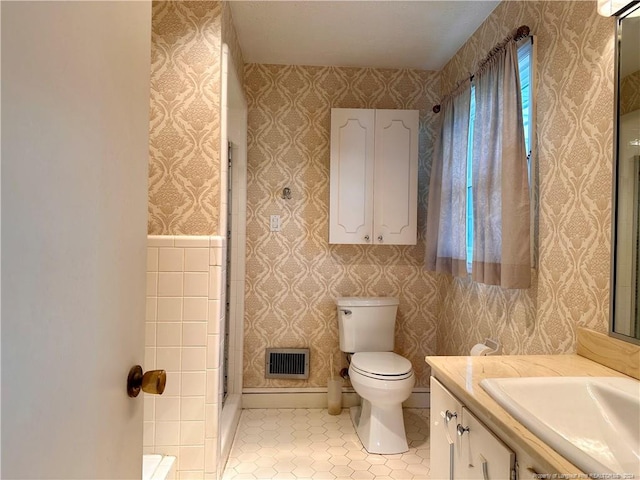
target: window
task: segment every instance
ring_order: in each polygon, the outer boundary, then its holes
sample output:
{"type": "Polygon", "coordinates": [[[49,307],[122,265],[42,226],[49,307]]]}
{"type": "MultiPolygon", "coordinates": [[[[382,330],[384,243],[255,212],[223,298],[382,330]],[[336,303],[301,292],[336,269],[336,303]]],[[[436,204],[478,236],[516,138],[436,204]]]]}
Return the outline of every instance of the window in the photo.
{"type": "MultiPolygon", "coordinates": [[[[525,148],[527,156],[530,188],[531,182],[532,140],[534,136],[534,99],[533,95],[534,53],[533,47],[534,37],[528,37],[518,48],[518,62],[522,108],[525,143],[525,148]]],[[[475,119],[475,88],[472,84],[471,90],[470,111],[467,157],[467,175],[466,246],[467,270],[470,274],[473,256],[473,230],[474,226],[473,211],[473,191],[472,172],[473,134],[475,119]]]]}
{"type": "Polygon", "coordinates": [[[534,124],[533,111],[533,105],[534,101],[532,88],[533,82],[532,78],[533,74],[533,38],[529,38],[525,43],[518,48],[518,60],[519,74],[521,86],[524,132],[525,138],[525,146],[528,157],[529,172],[531,173],[532,139],[534,135],[533,128],[534,124]]]}
{"type": "Polygon", "coordinates": [[[466,206],[467,210],[466,219],[466,248],[467,270],[470,274],[473,255],[473,197],[472,163],[473,143],[473,132],[475,121],[475,88],[472,84],[471,90],[469,128],[467,154],[467,193],[466,206]]]}

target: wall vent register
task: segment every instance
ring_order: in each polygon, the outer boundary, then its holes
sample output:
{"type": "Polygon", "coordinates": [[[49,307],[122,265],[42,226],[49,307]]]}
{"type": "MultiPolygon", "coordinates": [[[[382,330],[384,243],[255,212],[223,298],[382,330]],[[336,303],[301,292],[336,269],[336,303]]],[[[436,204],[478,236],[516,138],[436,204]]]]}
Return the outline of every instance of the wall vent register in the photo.
{"type": "Polygon", "coordinates": [[[309,379],[309,349],[293,349],[271,348],[266,350],[266,354],[265,363],[266,367],[265,378],[294,379],[309,379]]]}

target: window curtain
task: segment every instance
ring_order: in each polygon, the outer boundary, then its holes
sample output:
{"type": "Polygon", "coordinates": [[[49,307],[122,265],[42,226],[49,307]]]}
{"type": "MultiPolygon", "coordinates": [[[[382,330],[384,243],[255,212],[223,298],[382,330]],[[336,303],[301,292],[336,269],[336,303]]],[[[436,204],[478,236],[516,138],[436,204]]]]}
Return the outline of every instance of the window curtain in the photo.
{"type": "Polygon", "coordinates": [[[471,91],[470,82],[466,81],[451,95],[443,99],[441,106],[441,119],[440,129],[434,147],[428,203],[428,210],[426,234],[426,254],[425,263],[428,270],[446,273],[456,276],[467,276],[466,253],[466,229],[467,151],[469,128],[470,98],[471,91]]]}
{"type": "Polygon", "coordinates": [[[530,208],[527,158],[525,146],[516,41],[510,39],[503,48],[493,52],[491,57],[480,68],[475,77],[476,114],[473,135],[473,152],[472,156],[473,172],[474,235],[473,246],[472,279],[477,282],[509,288],[528,288],[531,282],[530,239],[530,208]]]}

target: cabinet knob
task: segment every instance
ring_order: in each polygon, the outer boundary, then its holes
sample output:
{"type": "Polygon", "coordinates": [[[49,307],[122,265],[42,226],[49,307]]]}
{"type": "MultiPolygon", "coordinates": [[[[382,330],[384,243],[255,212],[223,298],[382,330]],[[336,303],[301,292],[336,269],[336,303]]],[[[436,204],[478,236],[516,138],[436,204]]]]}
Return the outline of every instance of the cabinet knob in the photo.
{"type": "Polygon", "coordinates": [[[446,410],[445,415],[445,419],[447,423],[453,419],[451,418],[457,418],[457,413],[446,410]]]}
{"type": "Polygon", "coordinates": [[[379,242],[383,242],[383,236],[381,235],[380,234],[377,238],[377,239],[379,242]]]}
{"type": "Polygon", "coordinates": [[[370,236],[368,234],[364,236],[364,240],[368,242],[370,240],[370,236]]]}
{"type": "Polygon", "coordinates": [[[457,433],[460,437],[461,436],[466,432],[468,432],[470,431],[469,427],[464,427],[460,424],[458,424],[457,427],[457,433]]]}

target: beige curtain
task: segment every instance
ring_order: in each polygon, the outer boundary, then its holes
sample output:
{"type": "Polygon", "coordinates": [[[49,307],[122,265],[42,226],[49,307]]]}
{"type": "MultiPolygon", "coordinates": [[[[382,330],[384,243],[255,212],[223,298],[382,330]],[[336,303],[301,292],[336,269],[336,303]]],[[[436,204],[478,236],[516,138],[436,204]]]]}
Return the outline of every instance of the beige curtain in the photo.
{"type": "Polygon", "coordinates": [[[515,41],[511,40],[491,57],[475,76],[476,113],[473,136],[473,152],[472,156],[473,172],[474,234],[473,245],[472,279],[477,282],[511,288],[528,288],[530,284],[530,218],[529,191],[518,68],[517,49],[515,41]]]}
{"type": "Polygon", "coordinates": [[[455,276],[467,276],[466,253],[466,229],[467,151],[469,128],[470,84],[467,80],[454,94],[442,100],[441,109],[442,120],[439,133],[435,142],[431,173],[426,234],[426,254],[425,263],[428,270],[451,274],[455,276]]]}

